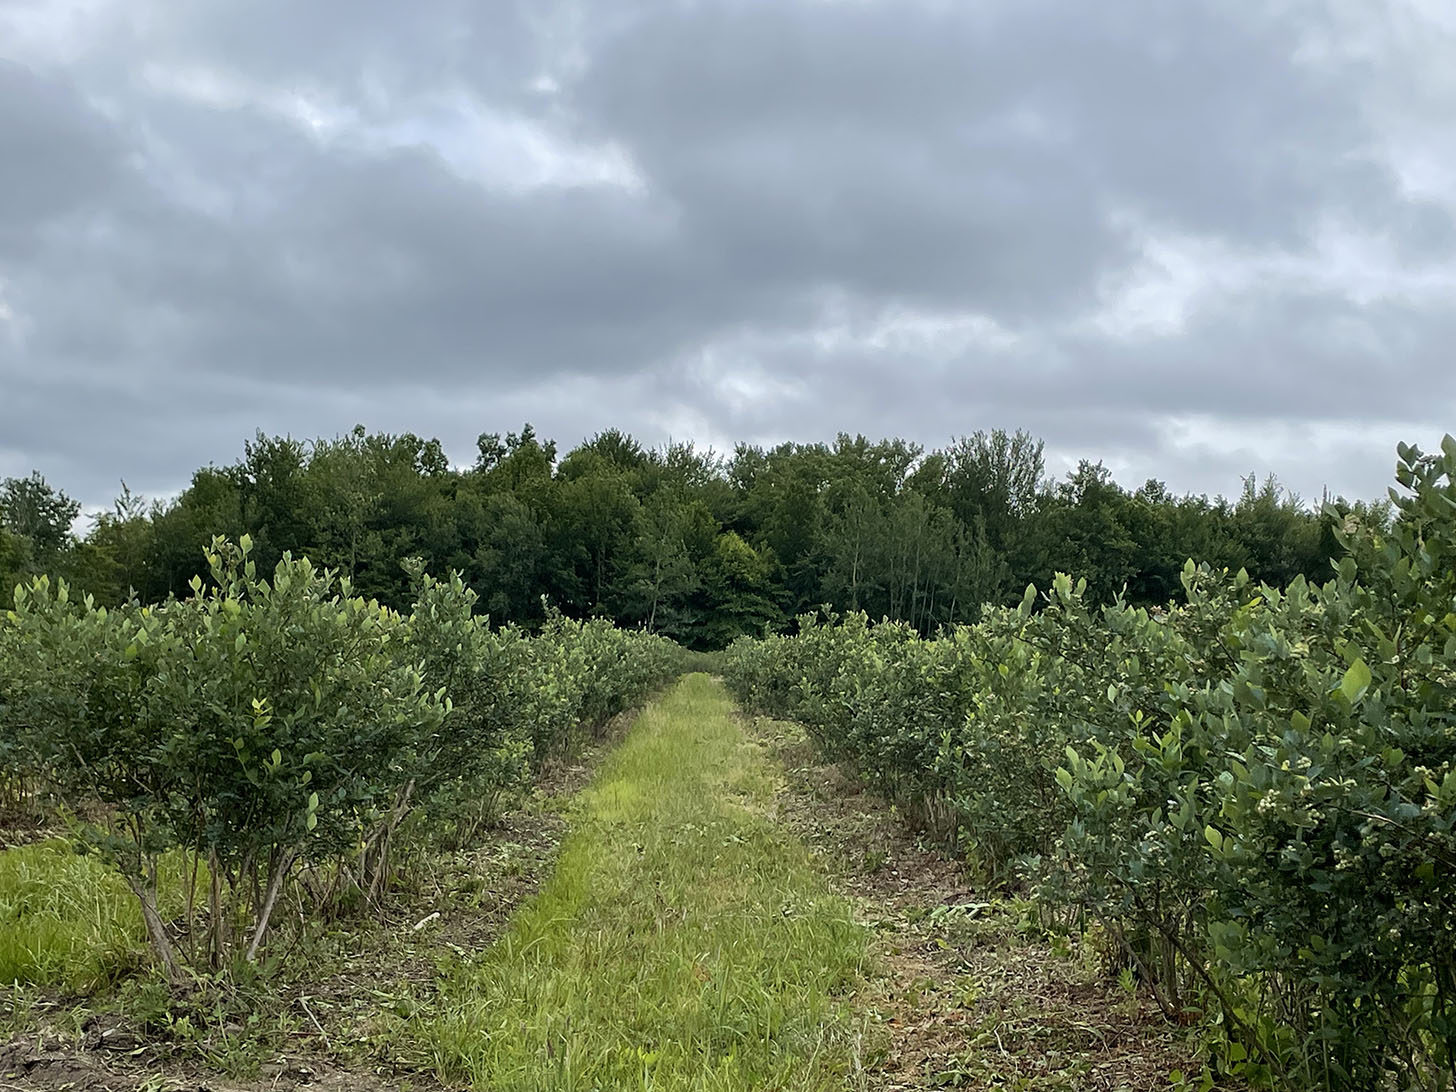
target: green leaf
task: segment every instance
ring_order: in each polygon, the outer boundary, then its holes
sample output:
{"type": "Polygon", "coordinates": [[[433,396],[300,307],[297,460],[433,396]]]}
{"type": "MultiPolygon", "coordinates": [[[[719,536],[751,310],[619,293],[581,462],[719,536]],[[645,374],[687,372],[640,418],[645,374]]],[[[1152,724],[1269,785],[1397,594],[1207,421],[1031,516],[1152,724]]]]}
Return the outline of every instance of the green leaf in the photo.
{"type": "Polygon", "coordinates": [[[1023,598],[1018,610],[1020,617],[1025,618],[1030,616],[1035,603],[1037,592],[1034,582],[1027,585],[1024,593],[1023,598]]]}
{"type": "Polygon", "coordinates": [[[1368,689],[1372,680],[1371,672],[1362,659],[1357,658],[1348,669],[1339,685],[1339,690],[1350,704],[1354,704],[1364,696],[1368,689]]]}

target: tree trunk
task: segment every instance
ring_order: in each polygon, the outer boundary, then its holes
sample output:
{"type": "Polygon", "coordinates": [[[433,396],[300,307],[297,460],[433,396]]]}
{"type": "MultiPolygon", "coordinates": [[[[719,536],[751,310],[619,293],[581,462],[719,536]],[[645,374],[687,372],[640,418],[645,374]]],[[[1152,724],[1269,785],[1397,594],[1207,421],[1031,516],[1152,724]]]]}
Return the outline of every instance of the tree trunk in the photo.
{"type": "Polygon", "coordinates": [[[659,551],[654,563],[654,570],[653,591],[647,627],[649,633],[655,632],[655,617],[659,598],[661,594],[662,574],[662,559],[661,554],[662,544],[659,542],[659,551]]]}
{"type": "Polygon", "coordinates": [[[139,901],[144,922],[150,941],[162,965],[169,984],[175,987],[184,983],[187,977],[177,959],[175,947],[166,933],[165,926],[156,907],[155,889],[156,885],[155,868],[151,867],[147,880],[129,875],[124,877],[128,886],[139,901]]]}
{"type": "Polygon", "coordinates": [[[246,958],[250,963],[255,961],[257,953],[266,934],[269,922],[283,881],[297,854],[296,850],[290,848],[279,855],[273,866],[263,904],[259,912],[255,930],[246,953],[246,958]]]}
{"type": "Polygon", "coordinates": [[[417,783],[411,778],[398,792],[396,802],[384,824],[376,832],[365,849],[361,872],[361,892],[372,902],[376,902],[383,892],[393,834],[411,810],[412,796],[417,783]]]}
{"type": "Polygon", "coordinates": [[[209,854],[210,885],[209,892],[209,964],[215,970],[222,967],[229,946],[229,930],[222,897],[222,868],[214,849],[209,854]]]}

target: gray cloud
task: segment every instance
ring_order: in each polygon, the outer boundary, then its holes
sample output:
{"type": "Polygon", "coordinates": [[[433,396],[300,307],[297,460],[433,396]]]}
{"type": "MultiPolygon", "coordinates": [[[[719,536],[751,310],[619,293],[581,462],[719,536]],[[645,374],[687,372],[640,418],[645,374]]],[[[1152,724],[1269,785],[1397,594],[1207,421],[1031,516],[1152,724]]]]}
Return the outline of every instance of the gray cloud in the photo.
{"type": "Polygon", "coordinates": [[[17,63],[0,59],[0,138],[6,153],[0,159],[0,254],[11,254],[21,259],[33,256],[40,244],[39,231],[53,219],[77,214],[97,203],[122,174],[123,143],[100,116],[63,80],[42,76],[17,63]]]}
{"type": "Polygon", "coordinates": [[[1256,10],[1207,1],[1115,3],[749,0],[609,4],[431,3],[193,4],[92,0],[81,19],[34,0],[0,1],[0,262],[0,474],[39,468],[94,504],[123,476],[144,491],[179,489],[197,464],[232,459],[255,427],[315,436],[365,424],[438,435],[465,460],[475,433],[531,421],[569,444],[602,426],[714,442],[897,433],[931,444],[979,427],[1026,427],[1045,435],[1056,463],[1101,457],[1131,484],[1155,475],[1184,490],[1235,491],[1240,473],[1276,471],[1304,492],[1379,493],[1398,437],[1430,441],[1456,409],[1456,373],[1446,365],[1456,286],[1456,156],[1437,140],[1456,98],[1445,64],[1456,30],[1435,4],[1403,0],[1378,12],[1336,0],[1290,0],[1256,10]]]}

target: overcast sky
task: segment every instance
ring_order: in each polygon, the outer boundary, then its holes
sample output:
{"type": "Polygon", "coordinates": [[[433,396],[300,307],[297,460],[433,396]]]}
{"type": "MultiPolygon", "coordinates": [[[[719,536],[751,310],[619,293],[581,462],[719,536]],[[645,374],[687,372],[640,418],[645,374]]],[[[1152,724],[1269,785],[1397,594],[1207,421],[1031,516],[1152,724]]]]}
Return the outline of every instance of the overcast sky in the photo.
{"type": "Polygon", "coordinates": [[[1241,474],[1272,472],[1303,494],[1383,495],[1400,438],[1431,445],[1456,422],[1456,7],[1447,0],[660,0],[217,0],[0,0],[0,476],[39,470],[90,505],[108,501],[122,477],[149,495],[180,489],[197,465],[232,462],[255,429],[308,437],[366,427],[440,437],[454,460],[470,462],[478,432],[515,430],[526,420],[567,447],[605,427],[710,444],[828,439],[841,430],[937,444],[984,427],[1025,428],[1047,440],[1050,469],[1099,458],[1128,486],[1158,476],[1180,491],[1236,493],[1241,474]]]}

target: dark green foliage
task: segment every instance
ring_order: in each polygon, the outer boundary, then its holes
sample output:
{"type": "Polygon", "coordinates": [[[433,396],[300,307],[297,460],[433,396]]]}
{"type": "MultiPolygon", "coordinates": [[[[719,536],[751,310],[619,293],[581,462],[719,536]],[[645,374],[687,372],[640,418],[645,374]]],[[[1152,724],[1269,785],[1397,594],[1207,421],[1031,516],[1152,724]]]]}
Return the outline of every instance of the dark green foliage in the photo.
{"type": "Polygon", "coordinates": [[[0,590],[0,602],[4,600],[19,581],[32,574],[55,570],[67,559],[65,555],[73,543],[71,528],[80,512],[80,504],[49,485],[38,471],[25,478],[0,479],[0,590]]]}
{"type": "Polygon", "coordinates": [[[72,524],[80,512],[80,505],[49,485],[37,471],[27,478],[9,478],[0,483],[0,522],[8,533],[28,541],[37,556],[44,557],[56,554],[69,542],[72,524]]]}
{"type": "Polygon", "coordinates": [[[42,572],[65,577],[106,604],[185,597],[213,535],[252,537],[256,562],[269,572],[286,551],[347,576],[359,593],[401,610],[412,600],[403,558],[419,556],[431,572],[458,571],[479,596],[474,609],[500,624],[541,625],[549,607],[573,618],[601,617],[662,634],[695,649],[717,648],[823,606],[905,622],[920,634],[978,619],[983,607],[1014,605],[1027,581],[1045,585],[1057,571],[1086,579],[1092,603],[1158,604],[1179,596],[1182,560],[1192,555],[1282,586],[1300,574],[1322,580],[1339,549],[1329,522],[1269,481],[1247,480],[1236,501],[1176,496],[1155,480],[1129,493],[1100,465],[1085,462],[1062,483],[1045,477],[1041,442],[1024,433],[978,432],[929,453],[908,442],[841,435],[831,444],[740,445],[728,460],[681,443],[650,450],[619,430],[607,430],[562,455],[527,424],[519,433],[481,435],[474,466],[452,470],[437,441],[355,430],[337,439],[306,442],[258,434],[234,466],[201,468],[174,503],[145,505],[125,488],[113,511],[97,514],[84,541],[70,536],[76,506],[37,478],[10,480],[0,492],[0,577],[7,591],[21,578],[42,572]]]}

